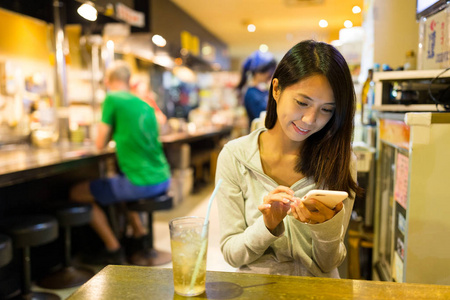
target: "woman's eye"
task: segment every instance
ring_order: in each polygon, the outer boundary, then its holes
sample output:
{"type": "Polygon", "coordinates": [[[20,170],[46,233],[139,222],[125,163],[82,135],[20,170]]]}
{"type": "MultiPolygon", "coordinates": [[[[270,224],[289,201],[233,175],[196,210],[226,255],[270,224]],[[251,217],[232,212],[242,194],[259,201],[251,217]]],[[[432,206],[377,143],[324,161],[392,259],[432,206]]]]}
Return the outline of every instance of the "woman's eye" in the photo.
{"type": "Polygon", "coordinates": [[[326,113],[333,113],[334,112],[334,108],[323,108],[322,110],[326,113]]]}
{"type": "Polygon", "coordinates": [[[299,101],[300,100],[295,100],[299,106],[307,106],[307,103],[299,101]]]}

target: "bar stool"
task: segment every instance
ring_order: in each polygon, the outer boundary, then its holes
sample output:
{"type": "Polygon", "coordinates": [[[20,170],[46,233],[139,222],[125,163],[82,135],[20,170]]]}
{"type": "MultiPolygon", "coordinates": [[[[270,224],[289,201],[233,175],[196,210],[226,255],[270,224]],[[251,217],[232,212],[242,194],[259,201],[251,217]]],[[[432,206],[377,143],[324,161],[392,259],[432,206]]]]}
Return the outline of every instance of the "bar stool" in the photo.
{"type": "Polygon", "coordinates": [[[143,266],[156,266],[165,264],[171,261],[171,254],[167,252],[157,250],[153,248],[153,211],[169,209],[173,207],[173,198],[167,194],[162,194],[157,196],[148,198],[142,198],[136,201],[126,202],[128,210],[147,213],[148,231],[148,235],[149,237],[148,242],[144,251],[137,252],[131,255],[129,261],[131,264],[143,266]]]}
{"type": "Polygon", "coordinates": [[[14,247],[17,248],[22,249],[23,271],[22,277],[23,283],[22,292],[22,296],[27,299],[35,299],[58,300],[61,298],[53,293],[39,292],[31,292],[31,273],[30,248],[34,246],[38,246],[46,244],[55,240],[58,236],[58,225],[57,221],[54,217],[46,215],[31,215],[29,216],[18,216],[6,218],[0,221],[0,231],[6,233],[12,238],[14,247]]]}
{"type": "Polygon", "coordinates": [[[55,210],[55,215],[58,221],[59,225],[63,229],[65,242],[64,247],[64,263],[63,268],[45,277],[38,282],[38,285],[45,288],[54,289],[60,289],[73,287],[81,285],[90,279],[90,278],[96,274],[91,270],[85,268],[73,266],[71,256],[71,229],[72,227],[84,225],[89,223],[91,219],[91,205],[87,204],[69,203],[64,203],[64,204],[57,206],[55,210]]]}
{"type": "Polygon", "coordinates": [[[0,268],[5,266],[9,264],[12,260],[12,246],[11,239],[7,236],[3,234],[0,234],[0,268]]]}
{"type": "Polygon", "coordinates": [[[12,273],[7,267],[11,262],[13,258],[12,242],[10,237],[4,234],[0,234],[0,299],[10,299],[20,294],[20,289],[18,285],[18,280],[10,273],[12,273]]]}

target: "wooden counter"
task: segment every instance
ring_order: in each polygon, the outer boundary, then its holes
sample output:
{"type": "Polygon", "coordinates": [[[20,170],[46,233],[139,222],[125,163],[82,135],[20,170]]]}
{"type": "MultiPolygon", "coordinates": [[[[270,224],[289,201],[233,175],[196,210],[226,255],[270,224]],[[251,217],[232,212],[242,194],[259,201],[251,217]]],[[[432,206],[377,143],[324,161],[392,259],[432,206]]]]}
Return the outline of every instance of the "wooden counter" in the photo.
{"type": "MultiPolygon", "coordinates": [[[[450,286],[446,286],[384,282],[289,276],[253,274],[225,272],[219,272],[207,271],[206,293],[190,299],[290,299],[395,299],[399,300],[422,299],[450,299],[450,286]]],[[[70,296],[68,300],[137,299],[187,299],[187,298],[176,295],[173,288],[172,269],[145,267],[109,265],[102,270],[70,296]]]]}
{"type": "Polygon", "coordinates": [[[0,148],[0,188],[45,177],[49,177],[69,170],[78,168],[84,164],[92,163],[110,157],[112,158],[116,155],[114,149],[97,150],[94,146],[71,145],[71,144],[63,146],[56,145],[50,148],[37,148],[27,145],[13,145],[0,148]]]}
{"type": "MultiPolygon", "coordinates": [[[[64,146],[56,145],[50,148],[38,148],[27,145],[14,145],[4,146],[0,148],[0,188],[40,178],[47,177],[58,174],[79,166],[85,163],[90,163],[101,160],[108,157],[114,157],[115,153],[114,149],[97,150],[94,145],[88,146],[70,144],[64,146]]],[[[195,131],[197,132],[191,133],[184,132],[160,136],[162,142],[165,146],[209,140],[214,140],[230,134],[232,127],[221,127],[195,131]]]]}

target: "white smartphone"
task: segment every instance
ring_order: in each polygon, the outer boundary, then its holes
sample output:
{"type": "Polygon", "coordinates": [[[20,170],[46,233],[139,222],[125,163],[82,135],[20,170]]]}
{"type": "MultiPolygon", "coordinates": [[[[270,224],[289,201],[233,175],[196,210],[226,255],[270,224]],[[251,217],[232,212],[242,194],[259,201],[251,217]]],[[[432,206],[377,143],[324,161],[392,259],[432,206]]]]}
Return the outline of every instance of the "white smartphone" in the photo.
{"type": "MultiPolygon", "coordinates": [[[[341,202],[348,197],[348,193],[344,191],[324,190],[310,190],[302,199],[302,201],[305,202],[305,206],[307,204],[309,199],[314,199],[321,202],[322,203],[331,209],[333,209],[337,204],[341,202]]],[[[307,206],[309,210],[309,206],[307,205],[307,206]]]]}

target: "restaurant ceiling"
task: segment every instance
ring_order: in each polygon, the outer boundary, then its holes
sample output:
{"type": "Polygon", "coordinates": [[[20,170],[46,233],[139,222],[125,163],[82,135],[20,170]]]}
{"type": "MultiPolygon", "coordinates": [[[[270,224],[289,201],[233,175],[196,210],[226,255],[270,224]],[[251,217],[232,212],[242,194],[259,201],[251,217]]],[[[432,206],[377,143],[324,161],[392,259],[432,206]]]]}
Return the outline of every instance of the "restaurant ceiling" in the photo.
{"type": "Polygon", "coordinates": [[[288,49],[298,42],[305,39],[313,39],[321,41],[330,42],[339,38],[339,30],[344,28],[344,21],[349,20],[356,26],[361,26],[364,12],[363,0],[226,0],[222,1],[200,0],[170,0],[228,45],[231,58],[242,60],[258,48],[260,44],[267,44],[270,50],[279,60],[288,49]],[[250,22],[256,26],[256,31],[252,33],[247,31],[247,26],[250,22]],[[357,4],[363,11],[358,14],[353,14],[352,9],[357,4]],[[328,24],[327,28],[318,27],[321,19],[327,20],[328,24]]]}

